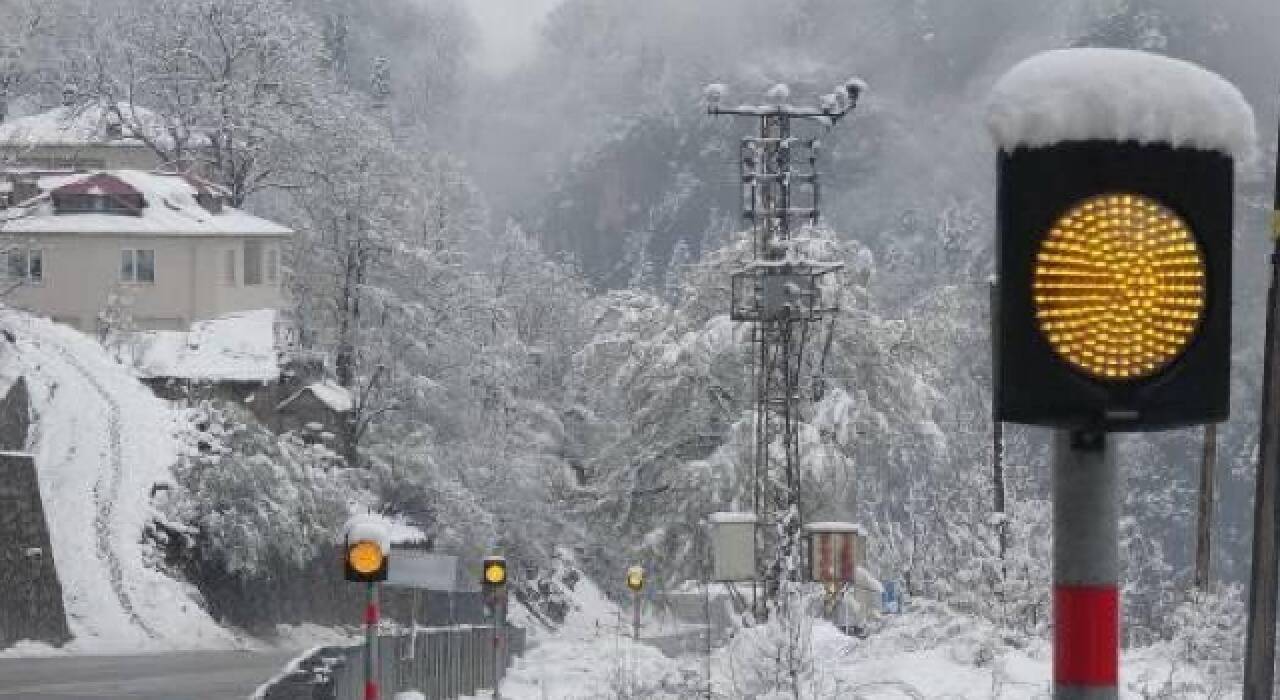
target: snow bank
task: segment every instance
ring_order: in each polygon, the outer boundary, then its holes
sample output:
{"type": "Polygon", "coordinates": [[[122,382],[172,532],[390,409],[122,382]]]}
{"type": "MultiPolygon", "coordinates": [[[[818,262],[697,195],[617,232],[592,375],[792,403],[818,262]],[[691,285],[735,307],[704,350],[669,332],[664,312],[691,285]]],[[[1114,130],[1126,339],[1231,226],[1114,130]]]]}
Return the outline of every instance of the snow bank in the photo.
{"type": "Polygon", "coordinates": [[[1006,73],[994,86],[988,103],[987,124],[999,147],[1007,152],[1020,147],[1042,147],[1066,141],[1103,140],[1167,143],[1180,147],[1219,151],[1243,159],[1251,156],[1256,140],[1254,114],[1237,87],[1218,75],[1188,62],[1140,51],[1090,48],[1047,51],[1025,60],[1006,73]]]}

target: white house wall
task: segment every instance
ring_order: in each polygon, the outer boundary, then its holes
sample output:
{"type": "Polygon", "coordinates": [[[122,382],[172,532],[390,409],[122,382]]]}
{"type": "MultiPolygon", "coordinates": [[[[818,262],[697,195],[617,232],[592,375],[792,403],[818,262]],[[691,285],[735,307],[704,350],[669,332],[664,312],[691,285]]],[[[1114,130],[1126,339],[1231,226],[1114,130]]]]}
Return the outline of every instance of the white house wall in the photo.
{"type": "MultiPolygon", "coordinates": [[[[3,302],[33,311],[88,332],[96,330],[98,313],[106,308],[114,291],[131,297],[130,310],[137,329],[185,329],[192,321],[212,318],[236,311],[282,307],[283,301],[280,283],[249,286],[243,285],[243,247],[246,237],[151,237],[131,236],[44,234],[13,239],[6,245],[42,249],[44,270],[42,283],[18,286],[3,302]],[[125,249],[155,250],[155,283],[127,283],[120,280],[121,252],[125,249]],[[227,249],[238,251],[236,285],[227,285],[223,268],[227,249]]],[[[266,248],[282,246],[286,238],[254,236],[266,248]]]]}

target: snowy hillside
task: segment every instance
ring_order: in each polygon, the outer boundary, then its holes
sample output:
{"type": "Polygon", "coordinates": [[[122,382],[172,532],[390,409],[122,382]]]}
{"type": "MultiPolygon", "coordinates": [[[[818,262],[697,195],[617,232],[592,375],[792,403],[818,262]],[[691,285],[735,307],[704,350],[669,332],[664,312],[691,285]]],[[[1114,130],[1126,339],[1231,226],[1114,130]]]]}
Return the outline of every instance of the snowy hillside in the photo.
{"type": "Polygon", "coordinates": [[[64,326],[8,310],[0,315],[0,325],[15,337],[16,358],[6,358],[7,363],[17,364],[29,382],[35,419],[31,438],[54,552],[75,649],[102,652],[144,648],[193,648],[230,645],[234,639],[204,612],[189,586],[155,570],[151,551],[142,541],[144,529],[152,514],[150,502],[154,486],[170,481],[170,468],[178,458],[170,410],[90,338],[64,326]]]}

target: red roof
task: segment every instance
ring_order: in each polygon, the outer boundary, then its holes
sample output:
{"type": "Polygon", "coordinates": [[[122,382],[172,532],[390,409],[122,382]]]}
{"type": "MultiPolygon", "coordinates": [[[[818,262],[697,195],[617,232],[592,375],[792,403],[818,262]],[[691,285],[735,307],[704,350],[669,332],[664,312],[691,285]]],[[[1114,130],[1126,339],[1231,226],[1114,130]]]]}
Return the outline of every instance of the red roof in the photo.
{"type": "Polygon", "coordinates": [[[141,196],[141,192],[123,181],[106,173],[98,173],[83,179],[64,185],[52,191],[52,195],[103,194],[120,197],[125,196],[141,196]]]}

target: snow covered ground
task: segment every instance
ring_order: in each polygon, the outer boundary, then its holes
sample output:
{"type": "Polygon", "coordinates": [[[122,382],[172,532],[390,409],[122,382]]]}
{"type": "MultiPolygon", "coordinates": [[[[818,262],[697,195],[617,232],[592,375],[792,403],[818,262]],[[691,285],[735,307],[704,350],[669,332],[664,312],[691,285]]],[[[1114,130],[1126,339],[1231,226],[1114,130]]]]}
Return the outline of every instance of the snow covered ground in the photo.
{"type": "Polygon", "coordinates": [[[0,312],[0,325],[16,337],[17,358],[5,358],[6,364],[17,364],[28,381],[36,420],[30,450],[35,454],[47,518],[73,639],[69,650],[97,653],[238,646],[233,634],[217,625],[202,609],[193,588],[156,570],[142,541],[144,527],[152,515],[150,504],[153,486],[170,481],[170,468],[178,456],[172,433],[173,413],[92,339],[72,329],[18,312],[0,312]]]}
{"type": "MultiPolygon", "coordinates": [[[[1005,636],[981,620],[933,605],[919,604],[901,615],[889,616],[867,640],[848,637],[827,623],[817,622],[804,631],[811,644],[801,682],[801,697],[813,699],[876,700],[930,699],[963,700],[1023,700],[1050,697],[1051,649],[1044,641],[1020,642],[1005,636]]],[[[761,693],[760,680],[772,671],[765,660],[776,650],[777,628],[764,627],[740,631],[733,641],[714,652],[710,662],[701,654],[669,658],[644,641],[632,642],[627,616],[587,580],[575,592],[575,608],[561,629],[551,632],[533,630],[533,646],[515,665],[501,688],[501,697],[511,700],[634,698],[667,698],[704,697],[709,667],[714,698],[754,698],[761,700],[793,697],[788,693],[761,693]]],[[[1127,652],[1122,665],[1122,698],[1175,697],[1185,699],[1223,697],[1239,688],[1205,676],[1200,668],[1178,661],[1176,650],[1159,646],[1127,652]]]]}

